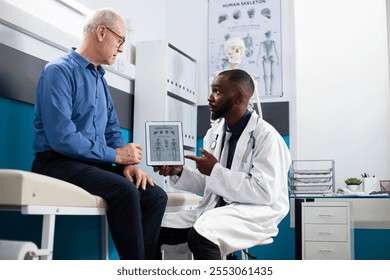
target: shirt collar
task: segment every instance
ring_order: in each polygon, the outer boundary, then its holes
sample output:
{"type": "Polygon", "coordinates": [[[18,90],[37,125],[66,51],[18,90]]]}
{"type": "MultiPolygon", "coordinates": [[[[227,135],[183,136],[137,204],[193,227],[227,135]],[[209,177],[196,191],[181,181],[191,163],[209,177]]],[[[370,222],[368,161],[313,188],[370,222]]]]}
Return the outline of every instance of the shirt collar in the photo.
{"type": "MultiPolygon", "coordinates": [[[[71,47],[73,48],[69,50],[68,54],[82,69],[87,68],[93,70],[95,70],[95,66],[85,58],[75,51],[76,49],[75,47],[71,47]]],[[[97,69],[102,76],[105,74],[105,71],[103,67],[99,65],[97,69]]]]}
{"type": "Polygon", "coordinates": [[[231,132],[233,136],[239,137],[245,128],[251,116],[252,112],[251,112],[247,110],[246,113],[245,113],[234,127],[230,128],[227,125],[225,121],[225,131],[227,131],[231,132]]]}

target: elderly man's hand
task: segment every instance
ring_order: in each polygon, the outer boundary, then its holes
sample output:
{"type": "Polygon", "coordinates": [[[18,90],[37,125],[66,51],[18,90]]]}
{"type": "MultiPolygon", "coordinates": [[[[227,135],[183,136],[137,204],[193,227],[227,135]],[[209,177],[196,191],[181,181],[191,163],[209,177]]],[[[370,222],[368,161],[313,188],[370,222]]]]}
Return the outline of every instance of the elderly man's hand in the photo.
{"type": "Polygon", "coordinates": [[[129,165],[139,164],[142,158],[142,152],[143,152],[141,144],[135,143],[130,143],[122,147],[116,149],[116,158],[115,162],[116,164],[127,165],[131,164],[129,165]]]}
{"type": "Polygon", "coordinates": [[[134,183],[137,189],[141,187],[142,191],[146,189],[146,185],[148,182],[151,186],[155,186],[155,181],[143,171],[136,166],[134,165],[126,165],[123,171],[123,175],[130,181],[134,183]],[[135,183],[134,181],[135,178],[135,183]]]}

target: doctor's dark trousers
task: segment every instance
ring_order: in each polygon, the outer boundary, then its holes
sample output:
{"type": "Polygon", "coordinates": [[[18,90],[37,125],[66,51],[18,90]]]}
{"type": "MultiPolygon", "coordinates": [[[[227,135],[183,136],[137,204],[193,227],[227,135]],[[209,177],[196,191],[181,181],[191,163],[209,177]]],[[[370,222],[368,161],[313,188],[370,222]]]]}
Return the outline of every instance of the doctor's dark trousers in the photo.
{"type": "Polygon", "coordinates": [[[152,187],[148,185],[145,191],[140,188],[136,189],[135,185],[122,175],[123,167],[119,166],[93,163],[76,160],[50,150],[49,152],[37,153],[33,162],[32,171],[38,173],[60,179],[76,185],[82,188],[92,194],[102,197],[106,202],[108,206],[107,211],[107,218],[113,240],[120,258],[123,259],[155,259],[155,254],[159,237],[160,228],[167,201],[167,196],[164,190],[157,186],[152,187]]]}

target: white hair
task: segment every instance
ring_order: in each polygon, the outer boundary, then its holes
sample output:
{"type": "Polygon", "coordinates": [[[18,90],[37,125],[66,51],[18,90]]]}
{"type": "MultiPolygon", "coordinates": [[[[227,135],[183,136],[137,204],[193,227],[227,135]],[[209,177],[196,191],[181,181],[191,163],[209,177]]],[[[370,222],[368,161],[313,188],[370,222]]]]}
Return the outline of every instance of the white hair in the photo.
{"type": "Polygon", "coordinates": [[[103,8],[94,11],[90,14],[88,15],[83,28],[83,32],[85,35],[93,33],[97,28],[98,27],[102,25],[107,27],[113,29],[117,26],[118,18],[118,14],[113,10],[109,8],[103,8]]]}

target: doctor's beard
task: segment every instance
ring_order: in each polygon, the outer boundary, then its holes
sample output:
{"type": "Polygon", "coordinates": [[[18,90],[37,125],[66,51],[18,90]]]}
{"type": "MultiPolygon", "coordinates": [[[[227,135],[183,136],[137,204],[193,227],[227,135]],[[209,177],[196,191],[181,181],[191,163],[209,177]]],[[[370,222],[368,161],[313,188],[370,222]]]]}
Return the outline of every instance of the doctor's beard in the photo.
{"type": "Polygon", "coordinates": [[[215,111],[211,112],[211,120],[216,120],[221,118],[224,117],[226,113],[227,113],[232,109],[233,105],[233,101],[226,101],[224,105],[220,110],[215,109],[215,111]]]}

